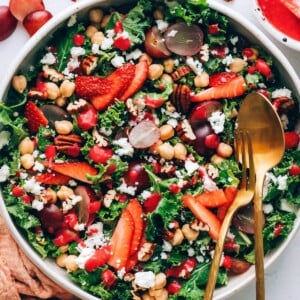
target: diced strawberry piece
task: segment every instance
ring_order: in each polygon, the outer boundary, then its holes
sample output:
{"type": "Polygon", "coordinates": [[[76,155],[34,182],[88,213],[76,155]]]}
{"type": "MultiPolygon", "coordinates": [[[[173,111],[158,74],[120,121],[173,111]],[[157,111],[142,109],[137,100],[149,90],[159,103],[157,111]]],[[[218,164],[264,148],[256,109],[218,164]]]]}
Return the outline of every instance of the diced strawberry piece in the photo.
{"type": "Polygon", "coordinates": [[[214,133],[207,135],[205,138],[204,142],[206,147],[207,147],[211,149],[216,149],[220,143],[220,139],[218,135],[214,133]]]}
{"type": "Polygon", "coordinates": [[[102,147],[98,145],[94,145],[90,150],[89,153],[89,157],[93,162],[101,164],[106,164],[109,159],[113,156],[113,152],[112,149],[104,147],[102,147]]]}
{"type": "Polygon", "coordinates": [[[114,28],[114,32],[117,33],[122,33],[123,31],[123,25],[121,20],[118,20],[115,24],[114,28]]]}
{"type": "Polygon", "coordinates": [[[94,271],[96,269],[105,265],[108,261],[110,257],[110,246],[107,245],[95,250],[95,252],[92,257],[91,257],[86,261],[84,266],[87,271],[90,272],[94,271]]]}
{"type": "Polygon", "coordinates": [[[101,206],[101,202],[99,201],[94,201],[90,203],[89,202],[88,210],[89,214],[93,214],[98,212],[100,210],[101,206]]]}
{"type": "Polygon", "coordinates": [[[212,24],[208,26],[208,33],[213,35],[218,33],[220,30],[218,23],[214,23],[216,24],[212,24]]]}
{"type": "Polygon", "coordinates": [[[47,159],[47,160],[51,160],[55,159],[57,153],[56,148],[56,146],[54,145],[47,145],[45,148],[45,155],[47,159]]]}
{"type": "Polygon", "coordinates": [[[213,46],[210,50],[212,56],[218,58],[225,58],[226,54],[227,56],[228,48],[226,46],[222,45],[223,46],[213,46]]]}
{"type": "Polygon", "coordinates": [[[38,130],[40,126],[44,126],[48,125],[48,121],[44,114],[43,113],[34,102],[30,101],[28,101],[25,106],[25,110],[24,115],[28,122],[27,124],[30,132],[32,133],[36,133],[38,130]]]}
{"type": "Polygon", "coordinates": [[[209,86],[214,87],[224,84],[230,81],[238,76],[236,73],[230,72],[223,72],[219,73],[215,73],[211,75],[210,74],[209,81],[209,86]]]}
{"type": "Polygon", "coordinates": [[[117,270],[120,270],[126,266],[129,259],[130,255],[132,240],[134,232],[134,222],[133,218],[131,214],[128,210],[124,209],[112,235],[110,243],[111,245],[111,256],[108,262],[108,264],[117,270]]]}
{"type": "Polygon", "coordinates": [[[272,72],[270,67],[266,61],[260,58],[255,60],[255,66],[258,71],[259,72],[267,78],[271,78],[272,76],[272,72]]]}
{"type": "Polygon", "coordinates": [[[43,164],[50,169],[58,173],[65,175],[83,182],[90,183],[92,182],[87,179],[87,175],[95,176],[98,172],[96,168],[85,162],[74,162],[54,163],[50,164],[46,162],[43,164]]]}
{"type": "Polygon", "coordinates": [[[144,200],[143,207],[145,212],[148,213],[154,211],[158,205],[162,197],[160,193],[152,193],[151,195],[144,200]]]}
{"type": "Polygon", "coordinates": [[[121,36],[120,36],[115,39],[113,44],[115,48],[120,49],[118,50],[124,51],[128,50],[131,46],[131,43],[129,39],[125,37],[121,36]]]}
{"type": "Polygon", "coordinates": [[[73,229],[78,222],[78,218],[76,212],[73,210],[69,211],[65,216],[64,214],[64,218],[63,223],[68,227],[72,229],[73,229]]]}
{"type": "Polygon", "coordinates": [[[222,263],[222,266],[226,269],[230,269],[232,265],[232,258],[229,256],[224,256],[222,263]]]}
{"type": "Polygon", "coordinates": [[[116,283],[117,278],[115,274],[109,269],[107,269],[101,273],[101,279],[104,286],[109,289],[110,288],[116,283]]]}
{"type": "Polygon", "coordinates": [[[179,193],[181,189],[178,185],[174,184],[170,184],[169,187],[170,192],[173,194],[177,194],[179,193]]]}
{"type": "Polygon", "coordinates": [[[300,166],[296,164],[293,164],[288,171],[289,175],[293,176],[297,176],[300,175],[300,166]]]}
{"type": "Polygon", "coordinates": [[[75,80],[75,83],[76,87],[75,91],[78,97],[81,97],[90,100],[91,98],[100,94],[105,94],[109,92],[111,87],[111,82],[105,78],[98,77],[94,76],[77,76],[75,80]]]}
{"type": "Polygon", "coordinates": [[[80,34],[75,34],[73,37],[73,44],[76,46],[82,46],[84,44],[85,40],[85,39],[84,35],[80,34]]]}
{"type": "Polygon", "coordinates": [[[167,285],[167,289],[168,293],[172,295],[176,294],[180,291],[181,287],[181,283],[177,281],[172,281],[167,285]]]}
{"type": "Polygon", "coordinates": [[[279,223],[276,223],[273,234],[274,234],[275,238],[276,237],[280,236],[284,227],[284,224],[281,222],[277,222],[279,223]]]}
{"type": "Polygon", "coordinates": [[[71,179],[71,177],[66,175],[65,175],[55,172],[52,171],[51,173],[44,173],[36,175],[35,178],[38,182],[50,185],[66,185],[71,179]]]}
{"type": "Polygon", "coordinates": [[[54,245],[60,247],[60,246],[64,246],[74,241],[78,241],[79,239],[78,233],[72,230],[63,228],[58,231],[53,241],[54,245]]]}
{"type": "Polygon", "coordinates": [[[194,95],[192,94],[190,98],[192,102],[199,102],[208,100],[217,99],[232,98],[240,96],[244,94],[246,90],[246,82],[243,76],[239,75],[236,76],[236,77],[229,81],[223,84],[213,87],[211,87],[202,91],[194,95]]]}
{"type": "Polygon", "coordinates": [[[126,208],[130,213],[131,214],[134,221],[134,230],[132,242],[131,244],[130,255],[132,255],[138,251],[143,234],[144,230],[143,214],[143,210],[141,205],[137,199],[131,199],[129,203],[126,208]]]}
{"type": "Polygon", "coordinates": [[[90,130],[91,129],[97,125],[98,119],[98,114],[96,110],[93,106],[90,105],[87,109],[79,113],[78,117],[77,118],[77,123],[78,127],[84,131],[90,130]]]}
{"type": "Polygon", "coordinates": [[[141,61],[136,65],[135,72],[134,76],[126,90],[122,94],[119,99],[120,101],[124,101],[131,97],[133,95],[140,90],[144,83],[147,78],[149,66],[147,61],[141,61]]]}
{"type": "Polygon", "coordinates": [[[135,70],[136,68],[134,64],[128,63],[120,67],[110,75],[107,78],[111,84],[108,92],[104,93],[99,93],[91,98],[91,102],[98,111],[101,111],[107,108],[111,104],[112,104],[115,98],[120,98],[129,85],[129,86],[135,75],[135,70]]]}
{"type": "Polygon", "coordinates": [[[288,132],[285,132],[285,148],[288,149],[292,149],[297,147],[299,143],[299,136],[296,132],[292,131],[288,132]]]}
{"type": "Polygon", "coordinates": [[[12,195],[16,197],[20,197],[24,195],[24,189],[22,187],[18,186],[14,186],[12,189],[12,195]]]}

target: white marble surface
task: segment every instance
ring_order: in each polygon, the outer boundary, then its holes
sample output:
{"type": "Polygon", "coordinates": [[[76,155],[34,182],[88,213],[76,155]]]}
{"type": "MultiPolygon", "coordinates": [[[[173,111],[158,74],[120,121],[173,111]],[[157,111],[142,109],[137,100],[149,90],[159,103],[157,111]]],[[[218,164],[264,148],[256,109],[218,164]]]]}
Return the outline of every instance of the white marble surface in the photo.
{"type": "MultiPolygon", "coordinates": [[[[266,272],[266,300],[296,300],[300,299],[300,289],[299,285],[300,279],[300,263],[299,259],[300,247],[300,232],[298,232],[283,254],[279,258],[266,272]]],[[[253,13],[252,4],[252,0],[235,0],[228,2],[221,0],[215,0],[238,11],[268,35],[272,41],[278,46],[291,62],[300,77],[300,53],[287,48],[269,36],[258,23],[253,13]]],[[[21,24],[18,24],[17,29],[10,38],[4,41],[0,42],[0,81],[5,75],[5,71],[20,49],[29,38],[21,24]]],[[[240,291],[234,296],[230,297],[230,300],[251,300],[255,299],[255,288],[254,281],[240,291]]],[[[74,3],[70,0],[44,0],[47,9],[54,14],[60,11],[65,7],[74,3]]],[[[7,5],[10,0],[0,0],[0,5],[7,5]]],[[[76,0],[80,2],[85,0],[76,0]]]]}

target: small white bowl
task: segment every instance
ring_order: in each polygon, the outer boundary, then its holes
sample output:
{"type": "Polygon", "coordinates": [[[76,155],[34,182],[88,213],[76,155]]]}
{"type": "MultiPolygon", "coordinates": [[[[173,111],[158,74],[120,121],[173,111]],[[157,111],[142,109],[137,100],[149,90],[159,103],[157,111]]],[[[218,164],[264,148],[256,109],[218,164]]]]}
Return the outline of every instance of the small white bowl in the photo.
{"type": "MultiPolygon", "coordinates": [[[[0,99],[5,99],[9,88],[11,79],[18,70],[26,70],[35,59],[35,55],[39,49],[45,45],[51,37],[52,33],[61,26],[65,25],[70,16],[78,13],[78,18],[82,18],[90,8],[94,7],[115,5],[116,6],[121,3],[128,3],[128,1],[116,0],[85,0],[70,6],[52,19],[45,25],[29,40],[6,72],[6,77],[1,79],[0,88],[0,99]]],[[[296,97],[300,98],[300,84],[299,79],[295,71],[287,59],[279,49],[257,28],[238,13],[214,0],[209,0],[210,7],[227,16],[235,30],[246,37],[253,42],[260,45],[273,55],[274,61],[279,71],[282,75],[282,80],[294,93],[296,97]]],[[[25,253],[38,268],[46,275],[55,282],[73,294],[81,299],[94,300],[99,299],[84,291],[77,285],[70,280],[65,271],[58,267],[52,259],[42,259],[33,249],[19,231],[13,222],[7,210],[0,192],[0,210],[3,217],[14,238],[25,253]]],[[[241,275],[231,278],[228,285],[217,289],[214,295],[215,300],[226,299],[251,282],[255,277],[254,267],[251,267],[249,271],[241,275]]],[[[269,267],[285,249],[295,234],[300,225],[300,213],[299,213],[293,230],[285,241],[276,249],[265,258],[265,268],[269,267]]]]}
{"type": "Polygon", "coordinates": [[[279,30],[269,22],[267,18],[264,15],[261,8],[260,7],[257,0],[252,0],[254,14],[258,21],[269,34],[284,45],[288,47],[297,51],[300,51],[300,41],[288,36],[284,33],[279,30]]]}

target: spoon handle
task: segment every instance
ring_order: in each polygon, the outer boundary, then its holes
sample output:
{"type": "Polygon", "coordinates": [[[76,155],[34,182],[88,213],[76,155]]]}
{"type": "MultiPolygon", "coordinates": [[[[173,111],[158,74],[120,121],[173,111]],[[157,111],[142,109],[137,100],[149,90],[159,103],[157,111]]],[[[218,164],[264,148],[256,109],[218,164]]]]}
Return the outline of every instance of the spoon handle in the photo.
{"type": "Polygon", "coordinates": [[[256,283],[256,300],[265,300],[265,293],[264,270],[264,257],[263,234],[263,223],[262,200],[262,192],[264,179],[265,175],[261,173],[256,173],[256,186],[254,198],[254,230],[255,252],[255,261],[256,283]]]}

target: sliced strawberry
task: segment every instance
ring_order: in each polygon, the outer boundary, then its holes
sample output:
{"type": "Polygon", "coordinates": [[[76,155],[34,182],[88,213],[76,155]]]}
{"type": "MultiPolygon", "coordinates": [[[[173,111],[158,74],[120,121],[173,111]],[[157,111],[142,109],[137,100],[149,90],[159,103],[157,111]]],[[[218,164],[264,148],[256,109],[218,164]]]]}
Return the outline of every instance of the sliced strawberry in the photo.
{"type": "Polygon", "coordinates": [[[111,256],[108,262],[108,264],[118,270],[120,270],[126,266],[130,256],[131,245],[134,232],[134,221],[132,216],[130,212],[126,209],[124,209],[118,222],[116,226],[110,241],[111,247],[111,256]]]}
{"type": "Polygon", "coordinates": [[[85,262],[84,268],[89,272],[91,272],[100,267],[101,267],[107,263],[110,257],[110,246],[106,245],[94,251],[96,252],[85,262]]]}
{"type": "Polygon", "coordinates": [[[217,214],[217,216],[220,221],[223,221],[230,206],[234,200],[238,191],[238,189],[237,188],[233,186],[230,186],[225,188],[224,192],[228,202],[218,207],[217,214]]]}
{"type": "Polygon", "coordinates": [[[134,232],[132,242],[131,244],[130,255],[132,255],[137,252],[139,248],[141,239],[143,235],[144,223],[142,218],[143,216],[143,210],[141,205],[137,199],[132,199],[126,208],[129,211],[133,218],[134,222],[134,232]]]}
{"type": "Polygon", "coordinates": [[[292,149],[297,147],[300,139],[298,134],[294,131],[284,132],[285,140],[285,148],[288,149],[292,149]]]}
{"type": "Polygon", "coordinates": [[[87,175],[91,175],[93,176],[97,175],[98,171],[94,167],[89,164],[85,162],[74,162],[54,163],[50,164],[44,161],[44,165],[50,169],[61,174],[65,175],[83,182],[90,183],[92,182],[87,179],[87,175]]]}
{"type": "Polygon", "coordinates": [[[91,100],[92,103],[97,110],[101,111],[107,108],[111,104],[112,104],[115,98],[119,98],[124,92],[124,91],[132,81],[134,77],[136,68],[134,64],[128,63],[120,67],[110,75],[106,78],[111,84],[108,92],[103,93],[99,93],[99,94],[92,97],[91,100]]]}
{"type": "Polygon", "coordinates": [[[90,100],[91,98],[100,94],[108,94],[111,88],[111,82],[105,78],[98,77],[94,76],[77,76],[75,80],[76,89],[75,91],[78,97],[81,97],[90,100]]]}
{"type": "Polygon", "coordinates": [[[35,178],[38,182],[50,185],[66,185],[71,179],[71,177],[66,175],[61,174],[56,172],[53,172],[49,173],[44,173],[36,175],[35,178]]]}
{"type": "Polygon", "coordinates": [[[239,75],[238,76],[227,82],[221,85],[215,87],[211,87],[200,92],[194,95],[191,95],[190,100],[193,102],[198,102],[215,99],[232,98],[243,95],[246,91],[246,82],[243,76],[239,75]]]}
{"type": "Polygon", "coordinates": [[[136,66],[134,77],[127,88],[119,99],[120,101],[124,101],[126,100],[140,90],[144,83],[147,78],[149,66],[147,61],[140,61],[136,66]]]}
{"type": "Polygon", "coordinates": [[[228,201],[226,197],[223,189],[219,189],[217,190],[209,191],[205,191],[200,194],[196,196],[195,197],[196,202],[197,201],[204,206],[207,207],[213,208],[221,206],[227,203],[228,201]]]}
{"type": "Polygon", "coordinates": [[[44,114],[43,113],[35,103],[31,101],[28,101],[25,106],[25,110],[24,115],[28,122],[27,124],[30,132],[32,133],[36,133],[38,130],[40,126],[44,126],[48,125],[48,121],[44,114]]]}
{"type": "Polygon", "coordinates": [[[210,75],[209,80],[209,86],[211,87],[215,87],[226,83],[230,81],[238,76],[236,73],[230,72],[219,72],[221,73],[217,73],[210,75]]]}

